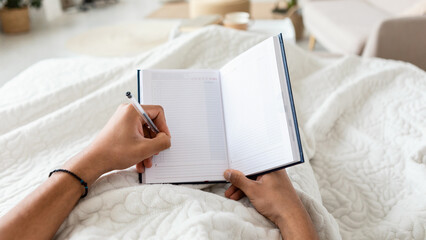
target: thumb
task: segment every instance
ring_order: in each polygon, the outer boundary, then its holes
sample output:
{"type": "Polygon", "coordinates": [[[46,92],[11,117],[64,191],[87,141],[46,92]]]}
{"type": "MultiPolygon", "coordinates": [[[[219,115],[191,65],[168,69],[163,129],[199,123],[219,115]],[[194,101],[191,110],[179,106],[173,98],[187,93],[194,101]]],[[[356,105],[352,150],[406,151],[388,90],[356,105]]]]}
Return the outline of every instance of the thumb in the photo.
{"type": "Polygon", "coordinates": [[[226,180],[230,182],[235,186],[244,192],[248,191],[251,187],[253,185],[253,181],[249,179],[241,172],[236,170],[229,169],[224,172],[224,176],[226,180]]]}
{"type": "Polygon", "coordinates": [[[155,138],[149,139],[149,142],[148,147],[149,151],[153,153],[154,154],[162,151],[166,149],[170,148],[171,144],[171,138],[166,133],[162,132],[161,132],[157,134],[155,138]]]}

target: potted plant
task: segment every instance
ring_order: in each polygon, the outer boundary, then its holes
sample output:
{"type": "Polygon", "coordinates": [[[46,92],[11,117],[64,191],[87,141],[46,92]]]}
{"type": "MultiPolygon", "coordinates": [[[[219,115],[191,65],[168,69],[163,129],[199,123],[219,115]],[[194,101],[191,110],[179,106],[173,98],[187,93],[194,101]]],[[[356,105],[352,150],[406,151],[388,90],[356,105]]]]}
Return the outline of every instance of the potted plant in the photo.
{"type": "Polygon", "coordinates": [[[274,13],[281,14],[287,14],[293,7],[297,7],[297,0],[277,0],[276,4],[275,2],[275,7],[272,12],[274,13]]]}
{"type": "Polygon", "coordinates": [[[3,31],[3,32],[8,33],[18,33],[25,32],[29,31],[30,27],[29,13],[28,9],[29,7],[40,8],[42,0],[0,0],[0,19],[3,31]]]}

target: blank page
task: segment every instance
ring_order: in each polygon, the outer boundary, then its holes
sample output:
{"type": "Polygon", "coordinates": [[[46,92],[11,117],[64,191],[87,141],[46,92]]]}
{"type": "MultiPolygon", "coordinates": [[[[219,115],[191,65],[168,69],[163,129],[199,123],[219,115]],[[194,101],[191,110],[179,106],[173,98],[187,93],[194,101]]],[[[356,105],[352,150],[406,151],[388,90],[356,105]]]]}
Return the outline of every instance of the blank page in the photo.
{"type": "Polygon", "coordinates": [[[280,76],[278,66],[276,51],[274,44],[275,38],[269,38],[239,56],[230,62],[221,69],[222,99],[224,106],[224,112],[229,164],[231,168],[237,169],[248,175],[262,172],[286,165],[294,161],[292,152],[283,100],[280,76]]]}
{"type": "Polygon", "coordinates": [[[171,133],[171,148],[162,152],[153,158],[153,168],[148,168],[143,176],[145,183],[162,183],[195,182],[213,181],[224,180],[223,175],[224,170],[228,168],[221,96],[219,74],[218,70],[142,70],[142,94],[143,104],[151,104],[160,105],[165,109],[166,120],[171,133]]]}

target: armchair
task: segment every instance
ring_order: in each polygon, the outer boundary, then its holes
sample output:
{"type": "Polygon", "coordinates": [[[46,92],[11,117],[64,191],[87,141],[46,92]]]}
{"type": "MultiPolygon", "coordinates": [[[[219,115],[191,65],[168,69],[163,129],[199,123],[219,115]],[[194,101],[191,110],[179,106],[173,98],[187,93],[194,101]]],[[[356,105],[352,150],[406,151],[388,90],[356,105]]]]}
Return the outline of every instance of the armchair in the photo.
{"type": "Polygon", "coordinates": [[[368,40],[362,55],[366,57],[376,57],[399,60],[410,62],[425,70],[426,70],[426,15],[424,16],[412,17],[396,18],[383,21],[375,28],[368,40]]]}
{"type": "Polygon", "coordinates": [[[337,0],[304,0],[302,6],[304,22],[305,26],[312,35],[310,39],[316,39],[329,51],[341,54],[355,54],[367,57],[379,57],[407,61],[412,63],[426,70],[426,16],[422,11],[418,16],[406,17],[404,10],[413,8],[414,5],[416,9],[424,9],[426,0],[337,0]]]}

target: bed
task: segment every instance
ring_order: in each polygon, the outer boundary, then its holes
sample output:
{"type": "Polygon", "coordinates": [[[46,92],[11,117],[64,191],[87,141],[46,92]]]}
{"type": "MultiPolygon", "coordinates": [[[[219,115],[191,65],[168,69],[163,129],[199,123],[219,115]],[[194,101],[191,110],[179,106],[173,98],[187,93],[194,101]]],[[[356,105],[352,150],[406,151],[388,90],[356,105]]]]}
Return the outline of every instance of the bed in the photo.
{"type": "MultiPolygon", "coordinates": [[[[302,139],[306,163],[288,169],[289,175],[319,234],[321,239],[426,239],[426,73],[410,64],[379,59],[365,59],[354,56],[331,59],[318,58],[287,42],[286,51],[302,139]]],[[[136,68],[219,68],[235,56],[266,38],[267,36],[215,27],[208,28],[183,36],[137,57],[106,59],[85,58],[51,59],[37,63],[0,88],[0,216],[5,213],[47,178],[47,174],[86,146],[103,126],[121,102],[125,102],[124,94],[128,89],[136,93],[136,68]]],[[[222,197],[227,185],[139,185],[134,167],[102,176],[90,190],[88,196],[78,204],[56,234],[57,239],[280,239],[279,230],[253,208],[247,200],[233,201],[222,197]]]]}

